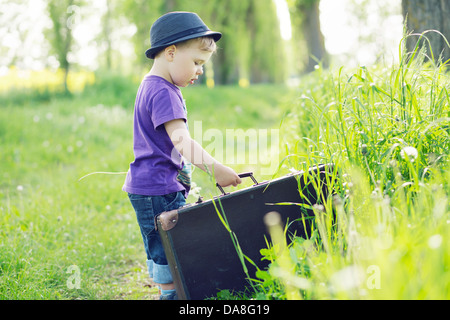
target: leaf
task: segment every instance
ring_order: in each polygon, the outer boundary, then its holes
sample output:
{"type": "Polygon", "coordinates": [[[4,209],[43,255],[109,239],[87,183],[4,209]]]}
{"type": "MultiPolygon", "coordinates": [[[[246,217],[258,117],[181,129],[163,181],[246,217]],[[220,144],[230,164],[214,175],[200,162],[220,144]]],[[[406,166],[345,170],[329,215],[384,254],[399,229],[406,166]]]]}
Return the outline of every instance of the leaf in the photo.
{"type": "Polygon", "coordinates": [[[294,205],[306,208],[312,210],[313,208],[312,206],[304,203],[285,202],[281,202],[277,203],[266,203],[264,204],[273,206],[278,205],[294,205]]]}

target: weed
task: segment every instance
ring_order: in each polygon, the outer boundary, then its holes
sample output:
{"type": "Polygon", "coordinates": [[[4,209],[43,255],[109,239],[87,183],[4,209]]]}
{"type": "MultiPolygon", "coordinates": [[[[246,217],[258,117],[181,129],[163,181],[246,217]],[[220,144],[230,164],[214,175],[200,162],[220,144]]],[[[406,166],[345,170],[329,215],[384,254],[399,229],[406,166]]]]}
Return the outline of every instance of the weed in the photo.
{"type": "MultiPolygon", "coordinates": [[[[450,279],[447,264],[450,258],[448,245],[450,220],[449,199],[449,116],[450,108],[448,90],[450,79],[446,70],[448,61],[439,65],[410,58],[424,53],[418,48],[412,53],[401,52],[400,64],[389,68],[361,67],[347,75],[343,67],[336,71],[316,73],[304,79],[297,106],[288,106],[287,115],[283,121],[284,139],[286,154],[279,171],[304,170],[313,164],[333,162],[338,169],[340,182],[335,185],[337,194],[324,200],[321,205],[313,205],[316,218],[315,228],[307,239],[298,239],[282,251],[263,251],[265,258],[273,261],[268,273],[260,274],[265,286],[261,291],[273,297],[273,292],[288,292],[292,283],[306,279],[309,285],[297,288],[303,299],[449,299],[450,279]],[[273,272],[288,254],[295,265],[295,276],[273,272]],[[331,219],[327,212],[335,212],[336,220],[331,219]]],[[[276,297],[289,300],[293,296],[285,293],[276,297]]]]}

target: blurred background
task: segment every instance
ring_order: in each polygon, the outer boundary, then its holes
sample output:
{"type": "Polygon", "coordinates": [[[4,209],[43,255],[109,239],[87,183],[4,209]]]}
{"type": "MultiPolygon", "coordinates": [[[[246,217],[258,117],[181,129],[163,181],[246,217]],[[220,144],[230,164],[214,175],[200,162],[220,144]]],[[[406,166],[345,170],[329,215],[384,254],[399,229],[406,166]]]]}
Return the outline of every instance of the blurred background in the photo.
{"type": "Polygon", "coordinates": [[[124,76],[135,75],[139,77],[150,69],[151,63],[143,54],[150,45],[149,32],[151,24],[161,15],[170,11],[196,11],[211,29],[220,31],[225,35],[219,44],[220,48],[208,66],[203,82],[209,85],[236,84],[243,86],[259,83],[275,83],[294,82],[300,75],[313,71],[316,66],[344,65],[349,66],[371,64],[381,62],[389,64],[398,60],[398,47],[403,33],[402,0],[226,0],[95,0],[91,1],[75,0],[0,0],[0,72],[2,91],[11,87],[36,86],[57,87],[63,82],[66,91],[81,91],[84,84],[94,81],[94,73],[114,71],[124,76]]]}

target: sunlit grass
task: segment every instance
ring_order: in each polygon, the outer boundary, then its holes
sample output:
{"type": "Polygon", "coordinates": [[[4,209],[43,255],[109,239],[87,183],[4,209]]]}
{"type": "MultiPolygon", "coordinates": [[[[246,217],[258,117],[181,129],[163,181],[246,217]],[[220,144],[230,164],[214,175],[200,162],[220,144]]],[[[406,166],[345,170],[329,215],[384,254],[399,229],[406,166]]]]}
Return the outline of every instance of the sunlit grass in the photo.
{"type": "Polygon", "coordinates": [[[288,299],[292,286],[299,282],[297,289],[303,299],[449,299],[450,286],[449,251],[450,208],[449,195],[450,108],[448,91],[450,80],[446,65],[436,65],[409,60],[406,54],[400,64],[389,68],[361,67],[354,71],[343,68],[332,71],[317,70],[314,74],[303,80],[296,104],[290,105],[282,127],[286,153],[282,170],[303,170],[316,163],[335,163],[338,180],[329,187],[335,190],[335,196],[324,199],[314,207],[315,225],[307,239],[295,238],[288,250],[297,277],[290,276],[292,269],[280,273],[282,255],[277,256],[273,250],[264,252],[266,256],[276,258],[268,272],[260,275],[261,292],[256,292],[256,297],[264,299],[288,299]]]}
{"type": "MultiPolygon", "coordinates": [[[[303,78],[294,93],[282,86],[219,87],[195,86],[182,90],[188,106],[190,124],[201,121],[203,130],[250,129],[280,129],[279,170],[274,170],[275,176],[281,176],[294,170],[304,170],[318,163],[335,163],[329,188],[336,193],[313,206],[315,223],[307,239],[297,238],[281,252],[272,248],[262,248],[264,256],[273,262],[268,271],[261,271],[253,284],[257,289],[253,296],[238,294],[239,298],[279,299],[449,299],[450,285],[449,135],[450,131],[450,79],[445,65],[416,63],[406,55],[393,67],[361,67],[357,69],[318,70],[303,78]]],[[[132,108],[138,83],[117,75],[109,75],[70,97],[47,94],[44,99],[29,99],[26,93],[10,96],[0,108],[0,299],[106,299],[151,298],[155,290],[148,288],[141,240],[134,214],[126,196],[121,190],[125,175],[91,175],[79,181],[81,177],[93,172],[125,172],[132,158],[132,108]],[[69,269],[72,265],[80,269],[80,289],[71,288],[69,269]]],[[[196,170],[193,179],[203,196],[218,194],[206,173],[196,170]]],[[[251,169],[247,164],[237,164],[232,167],[239,172],[251,169]]]]}
{"type": "MultiPolygon", "coordinates": [[[[132,122],[134,98],[139,83],[115,76],[107,79],[101,79],[82,93],[69,96],[50,95],[41,103],[30,99],[8,100],[12,103],[0,106],[0,299],[152,299],[157,293],[155,288],[148,288],[149,281],[145,264],[145,254],[134,212],[125,193],[121,190],[125,175],[91,175],[79,181],[81,177],[93,172],[126,172],[132,159],[132,122]],[[76,274],[70,270],[79,270],[79,290],[74,284],[76,274]]],[[[249,128],[259,118],[261,127],[278,121],[268,116],[274,114],[278,101],[288,89],[269,85],[264,88],[252,87],[245,89],[225,87],[192,87],[185,91],[185,97],[190,108],[189,114],[193,121],[204,120],[203,129],[249,128]],[[233,111],[239,104],[242,117],[237,119],[233,111]],[[259,102],[257,107],[251,102],[259,102]]],[[[207,174],[199,171],[194,172],[194,180],[201,189],[201,195],[217,194],[221,191],[212,188],[207,174]]]]}
{"type": "Polygon", "coordinates": [[[117,273],[120,269],[124,275],[129,267],[136,264],[138,237],[134,219],[120,190],[122,177],[99,179],[85,183],[78,182],[78,178],[88,170],[99,169],[110,171],[127,163],[126,154],[120,151],[125,149],[129,140],[122,132],[128,127],[125,121],[119,123],[115,113],[122,119],[130,119],[125,110],[96,106],[79,106],[80,102],[62,99],[53,103],[20,108],[6,107],[1,109],[0,126],[2,133],[0,200],[1,222],[0,245],[1,267],[0,298],[5,299],[18,299],[113,298],[120,290],[112,284],[121,281],[121,277],[104,277],[105,273],[117,273]],[[71,275],[66,272],[71,265],[79,266],[81,273],[81,288],[69,290],[66,283],[71,275]],[[111,285],[111,290],[103,290],[106,284],[111,285]],[[115,233],[121,237],[110,237],[115,233]]]}

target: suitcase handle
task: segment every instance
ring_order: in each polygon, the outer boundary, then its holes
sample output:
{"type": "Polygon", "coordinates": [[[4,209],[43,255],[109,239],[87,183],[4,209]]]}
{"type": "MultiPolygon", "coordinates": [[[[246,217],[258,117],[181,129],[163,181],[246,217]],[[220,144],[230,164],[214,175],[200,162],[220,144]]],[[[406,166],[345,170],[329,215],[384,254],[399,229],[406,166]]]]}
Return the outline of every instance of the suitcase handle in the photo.
{"type": "MultiPolygon", "coordinates": [[[[250,177],[256,185],[258,184],[257,180],[254,178],[253,173],[254,172],[245,172],[237,175],[241,178],[245,178],[250,177]]],[[[226,193],[221,186],[217,183],[216,184],[216,185],[222,193],[224,196],[226,193]]]]}

